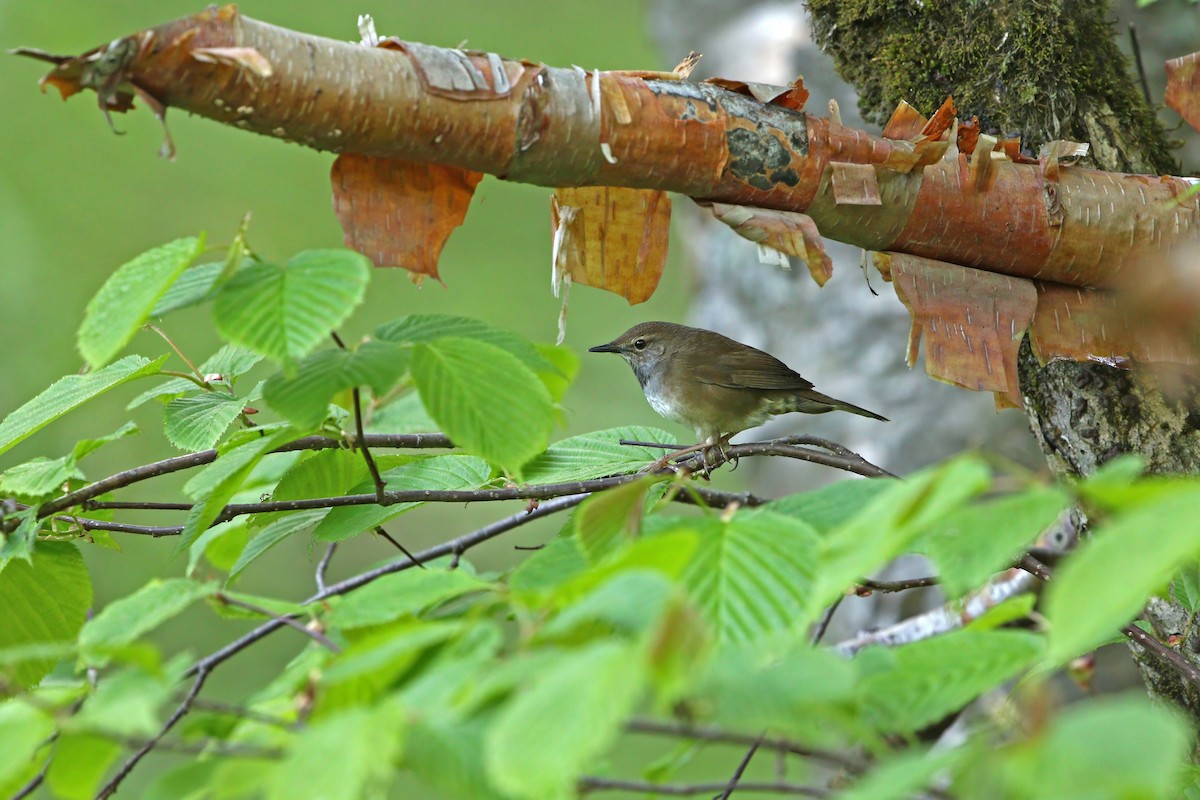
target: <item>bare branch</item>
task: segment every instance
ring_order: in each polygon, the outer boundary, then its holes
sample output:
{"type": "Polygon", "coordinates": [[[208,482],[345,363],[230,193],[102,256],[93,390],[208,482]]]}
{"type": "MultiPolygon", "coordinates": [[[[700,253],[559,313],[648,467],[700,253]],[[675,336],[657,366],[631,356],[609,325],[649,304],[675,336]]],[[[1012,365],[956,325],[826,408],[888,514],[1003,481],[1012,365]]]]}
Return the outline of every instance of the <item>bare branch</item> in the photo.
{"type": "MultiPolygon", "coordinates": [[[[702,794],[711,794],[724,791],[727,787],[727,783],[669,784],[630,780],[604,778],[596,776],[583,776],[577,783],[577,790],[582,795],[605,791],[618,791],[633,792],[665,796],[692,796],[702,794]]],[[[783,782],[750,782],[741,784],[737,787],[744,792],[773,793],[802,797],[823,798],[831,796],[831,792],[824,789],[783,782]]]]}
{"type": "Polygon", "coordinates": [[[300,623],[295,617],[278,614],[258,605],[237,599],[223,593],[218,593],[213,597],[218,602],[244,609],[260,615],[268,617],[292,628],[307,636],[335,654],[341,652],[341,648],[334,643],[321,633],[300,623]]]}

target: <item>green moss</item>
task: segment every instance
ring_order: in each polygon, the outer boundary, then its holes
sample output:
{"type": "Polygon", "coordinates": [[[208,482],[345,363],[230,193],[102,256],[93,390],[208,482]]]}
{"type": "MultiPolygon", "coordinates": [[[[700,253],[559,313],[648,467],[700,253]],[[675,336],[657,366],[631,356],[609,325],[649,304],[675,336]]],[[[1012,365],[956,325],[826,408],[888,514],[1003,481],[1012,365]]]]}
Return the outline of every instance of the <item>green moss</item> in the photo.
{"type": "Polygon", "coordinates": [[[858,88],[863,117],[882,126],[902,98],[929,115],[949,96],[953,96],[961,118],[978,116],[985,132],[1020,135],[1027,149],[1035,150],[1042,142],[1063,138],[1086,142],[1098,137],[1099,128],[1111,134],[1112,120],[1119,120],[1121,144],[1110,154],[1115,163],[1100,163],[1101,168],[1170,173],[1175,167],[1156,118],[1127,74],[1128,64],[1116,45],[1104,0],[922,0],[809,0],[816,41],[833,56],[840,74],[858,88]]]}

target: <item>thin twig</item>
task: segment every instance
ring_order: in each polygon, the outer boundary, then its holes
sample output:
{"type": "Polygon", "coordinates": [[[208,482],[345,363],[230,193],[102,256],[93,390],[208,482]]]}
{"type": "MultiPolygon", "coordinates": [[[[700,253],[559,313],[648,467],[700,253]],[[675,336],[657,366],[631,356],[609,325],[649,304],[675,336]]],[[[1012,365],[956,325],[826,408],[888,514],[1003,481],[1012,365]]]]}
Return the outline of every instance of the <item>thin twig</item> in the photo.
{"type": "Polygon", "coordinates": [[[713,743],[747,746],[761,740],[763,746],[823,763],[858,775],[867,770],[869,764],[850,755],[831,750],[809,747],[794,741],[778,738],[767,738],[735,732],[709,726],[695,726],[674,722],[635,718],[626,723],[626,730],[633,733],[681,738],[713,743]]]}
{"type": "MultiPolygon", "coordinates": [[[[206,465],[217,459],[218,451],[213,449],[162,460],[120,472],[47,502],[39,508],[38,517],[43,518],[106,493],[141,481],[182,470],[206,465]]],[[[402,449],[447,449],[455,447],[448,437],[440,433],[421,433],[417,434],[368,434],[364,441],[369,446],[402,449]]],[[[345,447],[345,442],[339,438],[315,435],[301,438],[276,448],[273,453],[341,448],[345,447]]],[[[104,504],[96,503],[92,507],[102,508],[104,504]]]]}
{"type": "Polygon", "coordinates": [[[821,641],[827,631],[832,619],[841,603],[845,598],[845,595],[840,595],[825,611],[822,616],[814,626],[810,639],[810,643],[815,646],[821,641]]]}
{"type": "MultiPolygon", "coordinates": [[[[728,786],[724,783],[674,784],[584,776],[577,783],[577,790],[581,795],[604,791],[618,791],[633,792],[666,796],[690,796],[720,792],[728,786]]],[[[824,798],[832,795],[828,790],[796,784],[780,782],[742,783],[738,788],[745,792],[785,794],[803,797],[824,798]]]]}
{"type": "Polygon", "coordinates": [[[1153,109],[1154,105],[1152,99],[1146,73],[1143,62],[1136,24],[1132,22],[1128,24],[1132,53],[1133,53],[1139,79],[1145,101],[1148,107],[1153,109]]]}
{"type": "Polygon", "coordinates": [[[426,565],[420,561],[406,548],[397,540],[393,537],[381,526],[375,526],[375,532],[394,546],[410,559],[414,564],[422,569],[427,569],[426,565]]]}
{"type": "Polygon", "coordinates": [[[375,487],[377,500],[382,504],[386,488],[386,484],[370,451],[370,447],[365,442],[366,438],[361,408],[361,396],[360,389],[356,386],[352,391],[354,406],[356,433],[354,447],[360,449],[375,487]]]}
{"type": "Polygon", "coordinates": [[[723,792],[718,796],[718,800],[728,800],[738,786],[744,773],[750,762],[762,743],[765,733],[762,733],[749,748],[735,770],[728,784],[723,792]]]}
{"type": "Polygon", "coordinates": [[[193,672],[195,679],[187,694],[157,733],[143,744],[122,766],[118,771],[101,789],[96,796],[96,800],[105,800],[114,794],[122,782],[138,764],[179,721],[190,709],[192,703],[197,697],[210,673],[208,668],[202,667],[193,672]]]}
{"type": "Polygon", "coordinates": [[[326,590],[325,581],[325,575],[335,552],[337,548],[337,542],[330,543],[322,557],[318,563],[315,573],[315,581],[318,593],[326,590]]]}
{"type": "Polygon", "coordinates": [[[893,593],[938,585],[941,579],[936,576],[928,576],[902,580],[888,581],[869,579],[858,580],[859,594],[875,592],[886,593],[893,593]]]}
{"type": "Polygon", "coordinates": [[[171,338],[161,329],[157,326],[151,323],[147,323],[143,326],[163,338],[172,349],[188,366],[199,380],[201,385],[207,389],[211,388],[205,380],[203,375],[196,366],[183,352],[171,338]]]}
{"type": "Polygon", "coordinates": [[[287,730],[291,730],[297,727],[293,721],[232,704],[200,698],[195,698],[192,703],[192,708],[211,712],[217,714],[222,714],[277,727],[287,730]]]}
{"type": "Polygon", "coordinates": [[[306,626],[293,616],[278,614],[258,605],[237,599],[223,593],[217,593],[214,598],[219,602],[265,616],[278,622],[293,628],[334,653],[340,653],[342,649],[320,632],[306,626]]]}

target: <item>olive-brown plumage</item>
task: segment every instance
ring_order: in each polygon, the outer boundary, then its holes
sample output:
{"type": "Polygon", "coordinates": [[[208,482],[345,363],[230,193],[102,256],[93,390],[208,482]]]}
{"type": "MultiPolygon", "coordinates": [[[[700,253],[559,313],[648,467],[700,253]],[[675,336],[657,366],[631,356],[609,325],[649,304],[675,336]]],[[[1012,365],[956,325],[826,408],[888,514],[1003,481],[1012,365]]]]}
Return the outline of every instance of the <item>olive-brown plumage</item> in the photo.
{"type": "Polygon", "coordinates": [[[774,415],[792,412],[821,413],[839,410],[883,421],[887,418],[815,391],[812,384],[772,355],[710,331],[667,322],[652,321],[638,324],[609,343],[590,348],[588,352],[610,352],[619,354],[630,364],[650,405],[663,417],[691,427],[701,439],[711,444],[736,433],[761,424],[774,415]]]}

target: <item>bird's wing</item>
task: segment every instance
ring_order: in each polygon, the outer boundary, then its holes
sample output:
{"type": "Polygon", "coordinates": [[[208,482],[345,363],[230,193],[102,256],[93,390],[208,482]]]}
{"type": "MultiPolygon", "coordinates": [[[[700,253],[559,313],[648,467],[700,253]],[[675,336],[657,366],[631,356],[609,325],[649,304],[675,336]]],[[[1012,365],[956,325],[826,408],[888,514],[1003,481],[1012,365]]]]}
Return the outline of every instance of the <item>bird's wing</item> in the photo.
{"type": "Polygon", "coordinates": [[[704,363],[695,371],[694,376],[699,382],[733,388],[749,388],[771,390],[804,390],[812,388],[813,384],[798,374],[777,358],[757,349],[747,347],[704,363]]]}

